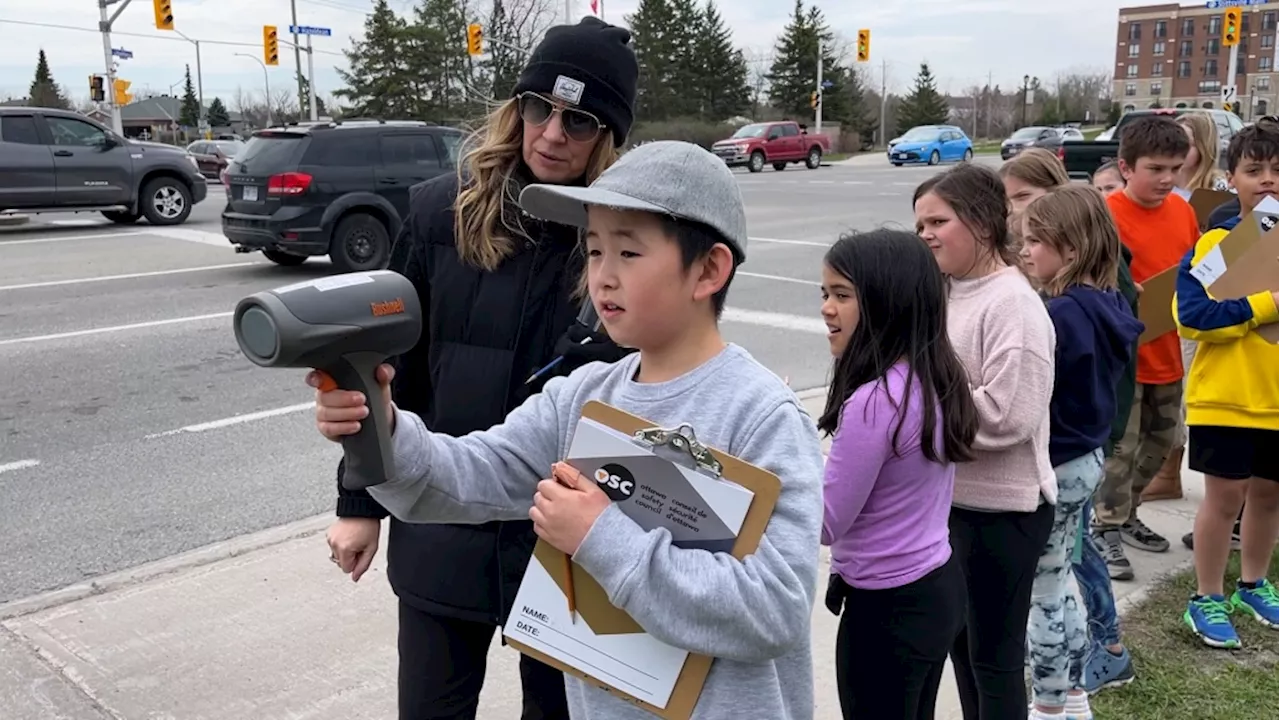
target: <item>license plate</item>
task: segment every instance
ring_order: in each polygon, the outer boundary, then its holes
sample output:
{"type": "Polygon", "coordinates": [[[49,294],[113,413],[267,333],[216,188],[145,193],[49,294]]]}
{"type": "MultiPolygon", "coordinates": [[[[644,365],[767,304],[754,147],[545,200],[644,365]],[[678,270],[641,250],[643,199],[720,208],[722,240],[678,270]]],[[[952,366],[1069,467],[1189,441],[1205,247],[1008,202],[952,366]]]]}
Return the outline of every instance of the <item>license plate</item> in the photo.
{"type": "Polygon", "coordinates": [[[900,153],[897,155],[898,159],[906,159],[908,158],[908,154],[906,153],[900,153]]]}
{"type": "Polygon", "coordinates": [[[255,202],[258,200],[258,188],[255,186],[244,186],[243,190],[242,199],[246,201],[255,202]]]}

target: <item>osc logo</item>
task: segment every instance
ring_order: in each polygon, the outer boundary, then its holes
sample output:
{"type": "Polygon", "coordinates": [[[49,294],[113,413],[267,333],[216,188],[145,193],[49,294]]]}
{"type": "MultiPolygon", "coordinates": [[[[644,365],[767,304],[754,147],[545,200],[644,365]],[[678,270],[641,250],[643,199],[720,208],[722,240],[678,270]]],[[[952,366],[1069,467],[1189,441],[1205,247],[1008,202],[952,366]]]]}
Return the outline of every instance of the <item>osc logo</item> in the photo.
{"type": "Polygon", "coordinates": [[[603,466],[595,471],[595,479],[600,488],[615,502],[627,499],[633,494],[635,487],[634,476],[625,468],[620,465],[611,463],[603,466]]]}

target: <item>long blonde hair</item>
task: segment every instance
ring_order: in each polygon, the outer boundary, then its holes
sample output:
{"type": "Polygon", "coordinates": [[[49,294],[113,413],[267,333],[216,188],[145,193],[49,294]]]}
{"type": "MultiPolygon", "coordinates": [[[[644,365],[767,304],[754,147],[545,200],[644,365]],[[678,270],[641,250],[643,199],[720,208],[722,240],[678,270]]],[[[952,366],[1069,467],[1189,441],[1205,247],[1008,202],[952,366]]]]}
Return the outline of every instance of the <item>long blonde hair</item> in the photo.
{"type": "Polygon", "coordinates": [[[1117,278],[1121,252],[1121,244],[1114,220],[1103,197],[1089,185],[1067,184],[1056,188],[1049,193],[1031,202],[1023,213],[1028,235],[1036,241],[1047,245],[1062,255],[1067,250],[1074,251],[1075,257],[1064,265],[1055,277],[1043,283],[1042,288],[1051,298],[1060,295],[1072,285],[1087,284],[1102,290],[1110,290],[1118,288],[1117,278]]]}
{"type": "Polygon", "coordinates": [[[1192,144],[1198,154],[1198,165],[1190,174],[1185,190],[1205,189],[1213,189],[1223,176],[1217,166],[1220,148],[1217,127],[1208,112],[1187,112],[1176,119],[1178,124],[1191,130],[1192,144]]]}
{"type": "MultiPolygon", "coordinates": [[[[520,184],[513,176],[522,160],[523,122],[518,109],[518,100],[513,98],[496,107],[464,144],[471,148],[464,152],[458,165],[459,190],[454,208],[455,214],[454,233],[456,247],[462,262],[491,271],[513,253],[516,237],[529,239],[516,210],[520,184]]],[[[611,132],[603,128],[586,166],[585,181],[591,183],[618,158],[611,132]]]]}
{"type": "Polygon", "coordinates": [[[1070,179],[1065,170],[1062,161],[1049,151],[1043,148],[1031,148],[1023,151],[1000,167],[998,171],[1001,178],[1012,177],[1034,187],[1049,190],[1070,183],[1070,179]]]}

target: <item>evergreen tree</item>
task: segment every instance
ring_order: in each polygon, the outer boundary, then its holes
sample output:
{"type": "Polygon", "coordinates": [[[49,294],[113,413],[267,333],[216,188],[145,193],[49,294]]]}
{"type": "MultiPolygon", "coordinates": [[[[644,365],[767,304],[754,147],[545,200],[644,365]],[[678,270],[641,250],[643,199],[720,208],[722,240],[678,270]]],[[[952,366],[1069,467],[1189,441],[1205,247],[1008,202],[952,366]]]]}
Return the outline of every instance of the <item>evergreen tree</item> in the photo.
{"type": "Polygon", "coordinates": [[[214,97],[207,108],[206,118],[211,127],[225,127],[230,125],[229,112],[219,97],[214,97]]]}
{"type": "Polygon", "coordinates": [[[29,90],[27,102],[29,106],[65,109],[71,109],[71,105],[60,87],[54,80],[50,70],[45,52],[40,48],[34,78],[29,90]]]}
{"type": "Polygon", "coordinates": [[[873,137],[879,125],[879,104],[874,104],[861,75],[855,68],[842,68],[842,93],[847,101],[846,109],[841,117],[833,118],[842,123],[843,128],[857,132],[862,139],[869,139],[873,137]]]}
{"type": "Polygon", "coordinates": [[[184,89],[180,105],[178,123],[182,126],[193,128],[199,126],[200,116],[200,106],[191,76],[189,64],[185,71],[184,89]]]}
{"type": "MultiPolygon", "coordinates": [[[[309,80],[303,74],[298,74],[297,79],[302,88],[303,97],[308,104],[311,100],[311,88],[309,80]]],[[[317,117],[325,116],[329,114],[323,99],[317,95],[315,99],[317,104],[317,117]]],[[[304,119],[309,119],[309,104],[303,106],[300,112],[304,119]]]]}
{"type": "Polygon", "coordinates": [[[816,73],[816,42],[812,42],[812,34],[801,0],[796,0],[793,14],[775,44],[773,61],[767,76],[770,103],[789,117],[802,117],[810,112],[810,100],[816,73]]]}
{"type": "Polygon", "coordinates": [[[696,96],[699,102],[699,115],[706,120],[717,122],[745,113],[750,106],[751,90],[748,84],[748,74],[746,61],[741,51],[733,47],[731,30],[726,25],[713,0],[707,0],[700,17],[700,32],[694,47],[694,54],[697,61],[693,66],[698,74],[696,96]]]}
{"type": "Polygon", "coordinates": [[[333,94],[350,102],[349,115],[355,117],[378,117],[388,119],[412,119],[417,106],[416,79],[410,75],[410,63],[406,57],[407,39],[406,22],[392,11],[386,0],[375,0],[372,10],[365,20],[363,38],[353,41],[351,48],[344,51],[350,70],[335,68],[345,86],[333,94]]]}
{"type": "Polygon", "coordinates": [[[422,0],[414,10],[407,34],[406,59],[411,80],[410,101],[414,106],[412,118],[440,122],[452,122],[465,119],[476,110],[478,105],[472,84],[475,67],[465,45],[467,22],[464,0],[422,0]]]}
{"type": "Polygon", "coordinates": [[[671,14],[667,20],[669,36],[671,71],[666,83],[671,93],[667,110],[668,116],[678,118],[703,118],[704,106],[701,95],[707,74],[705,64],[707,58],[699,55],[700,44],[706,36],[708,30],[703,12],[695,0],[670,0],[671,14]]]}
{"type": "Polygon", "coordinates": [[[640,0],[636,11],[624,19],[630,30],[639,70],[636,107],[636,119],[643,121],[668,120],[675,104],[676,90],[671,83],[676,72],[672,20],[674,9],[671,0],[640,0]]]}
{"type": "Polygon", "coordinates": [[[936,80],[932,74],[927,62],[922,63],[911,92],[903,98],[898,112],[897,129],[899,135],[918,125],[945,124],[949,115],[949,107],[945,98],[937,91],[936,80]]]}

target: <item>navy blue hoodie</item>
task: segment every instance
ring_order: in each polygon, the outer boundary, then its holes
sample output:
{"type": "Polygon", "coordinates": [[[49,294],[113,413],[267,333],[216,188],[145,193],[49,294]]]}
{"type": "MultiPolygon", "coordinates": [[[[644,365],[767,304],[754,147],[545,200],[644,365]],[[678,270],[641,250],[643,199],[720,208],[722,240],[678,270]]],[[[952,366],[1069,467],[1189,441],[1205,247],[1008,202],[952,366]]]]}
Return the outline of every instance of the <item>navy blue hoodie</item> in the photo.
{"type": "Polygon", "coordinates": [[[1122,295],[1116,291],[1101,291],[1091,287],[1077,285],[1069,288],[1062,295],[1048,300],[1047,309],[1056,331],[1055,378],[1050,408],[1050,434],[1049,451],[1051,463],[1055,467],[1105,446],[1116,411],[1116,388],[1132,355],[1136,341],[1144,328],[1122,295]]]}

